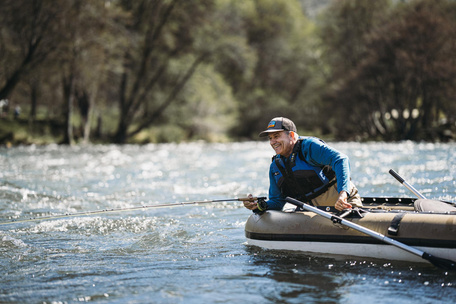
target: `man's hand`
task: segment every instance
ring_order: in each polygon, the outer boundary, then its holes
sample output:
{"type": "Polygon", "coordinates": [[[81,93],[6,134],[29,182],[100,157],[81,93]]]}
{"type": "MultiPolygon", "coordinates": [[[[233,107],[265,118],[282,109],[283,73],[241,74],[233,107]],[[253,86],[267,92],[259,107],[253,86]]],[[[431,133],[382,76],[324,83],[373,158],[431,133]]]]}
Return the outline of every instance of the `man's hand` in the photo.
{"type": "Polygon", "coordinates": [[[335,204],[335,208],[340,211],[345,210],[343,209],[348,209],[352,208],[352,206],[351,204],[347,202],[348,195],[346,191],[341,191],[338,198],[337,202],[335,204]]]}
{"type": "MultiPolygon", "coordinates": [[[[258,208],[258,201],[256,200],[246,200],[242,202],[246,208],[250,210],[254,210],[258,208]]],[[[253,198],[252,194],[250,194],[246,197],[253,199],[253,198]]]]}

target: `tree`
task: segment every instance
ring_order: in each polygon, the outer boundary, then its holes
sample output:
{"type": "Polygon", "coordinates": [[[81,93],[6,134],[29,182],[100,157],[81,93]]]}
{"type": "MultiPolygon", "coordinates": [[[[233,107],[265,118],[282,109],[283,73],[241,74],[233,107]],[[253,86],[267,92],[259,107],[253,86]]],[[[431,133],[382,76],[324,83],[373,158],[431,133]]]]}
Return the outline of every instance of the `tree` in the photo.
{"type": "Polygon", "coordinates": [[[167,1],[152,1],[142,0],[133,4],[126,1],[121,3],[124,9],[130,12],[132,20],[129,26],[132,36],[129,48],[125,49],[123,71],[120,77],[119,108],[119,121],[113,140],[118,143],[123,143],[129,138],[149,126],[160,117],[165,110],[175,101],[177,96],[199,66],[210,54],[206,51],[193,48],[198,32],[199,25],[205,22],[212,10],[213,1],[209,0],[194,1],[190,2],[177,0],[167,1]],[[179,62],[179,66],[173,68],[171,64],[179,62]],[[188,59],[182,62],[182,58],[188,59]]]}
{"type": "MultiPolygon", "coordinates": [[[[252,0],[243,2],[240,13],[241,18],[241,25],[245,32],[247,43],[254,52],[255,56],[250,56],[255,58],[251,81],[244,83],[235,93],[236,99],[243,101],[240,105],[240,122],[234,131],[238,136],[250,138],[257,135],[257,131],[262,129],[267,120],[274,116],[294,116],[298,107],[305,109],[305,94],[310,76],[308,48],[310,44],[310,35],[312,26],[305,16],[298,1],[276,0],[268,0],[260,1],[252,0]]],[[[299,115],[294,118],[298,124],[302,123],[303,116],[299,115]]]]}
{"type": "Polygon", "coordinates": [[[54,52],[58,47],[61,42],[60,30],[56,24],[66,12],[52,0],[3,0],[0,12],[0,25],[2,29],[0,32],[0,64],[0,99],[7,98],[12,92],[24,75],[32,70],[54,52]]]}
{"type": "Polygon", "coordinates": [[[70,145],[73,141],[73,131],[74,125],[72,118],[76,114],[73,107],[78,106],[82,124],[83,142],[88,144],[90,137],[91,123],[97,98],[99,104],[102,96],[100,87],[106,84],[108,71],[116,68],[116,53],[118,48],[126,45],[126,30],[112,21],[125,18],[123,13],[115,8],[102,2],[73,0],[67,2],[71,7],[65,19],[61,21],[61,28],[64,29],[65,40],[58,55],[59,65],[58,70],[61,75],[63,90],[65,120],[66,130],[63,143],[70,145]]]}
{"type": "Polygon", "coordinates": [[[357,0],[343,0],[339,1],[335,1],[319,16],[317,21],[318,27],[317,31],[320,41],[320,45],[322,52],[322,57],[331,69],[329,83],[345,77],[349,71],[357,67],[366,55],[367,48],[366,41],[367,36],[383,19],[388,13],[390,6],[390,1],[386,0],[371,1],[357,0]]]}
{"type": "Polygon", "coordinates": [[[402,6],[389,17],[388,22],[370,31],[366,41],[367,51],[363,61],[348,71],[348,77],[337,83],[339,87],[333,91],[329,99],[334,103],[338,102],[337,111],[345,117],[345,121],[339,121],[336,126],[341,130],[340,136],[350,137],[363,132],[369,137],[380,137],[392,140],[429,138],[429,135],[417,132],[418,129],[430,131],[431,127],[435,126],[441,118],[447,115],[447,111],[453,103],[456,69],[454,58],[456,36],[454,31],[455,21],[454,17],[455,3],[443,0],[430,2],[426,1],[415,1],[407,5],[402,6]]]}
{"type": "Polygon", "coordinates": [[[324,79],[318,91],[322,101],[319,106],[317,112],[321,122],[320,125],[324,131],[336,135],[343,139],[348,129],[355,129],[362,134],[366,130],[364,125],[357,128],[359,124],[358,119],[366,114],[366,109],[369,105],[360,101],[356,102],[351,95],[360,86],[354,82],[347,83],[347,81],[366,58],[368,50],[367,37],[372,30],[381,24],[388,14],[391,3],[387,0],[374,1],[352,0],[343,0],[334,2],[317,18],[317,33],[319,40],[319,48],[321,52],[320,58],[324,79]]]}
{"type": "Polygon", "coordinates": [[[174,106],[169,108],[163,116],[169,124],[167,130],[175,130],[172,137],[169,138],[171,132],[167,132],[168,136],[161,139],[163,141],[190,139],[203,139],[209,141],[220,141],[226,139],[227,132],[235,125],[238,120],[238,103],[232,92],[232,88],[226,83],[221,74],[217,72],[211,64],[201,64],[196,72],[183,89],[174,106]],[[185,132],[184,134],[177,133],[176,126],[185,132]]]}

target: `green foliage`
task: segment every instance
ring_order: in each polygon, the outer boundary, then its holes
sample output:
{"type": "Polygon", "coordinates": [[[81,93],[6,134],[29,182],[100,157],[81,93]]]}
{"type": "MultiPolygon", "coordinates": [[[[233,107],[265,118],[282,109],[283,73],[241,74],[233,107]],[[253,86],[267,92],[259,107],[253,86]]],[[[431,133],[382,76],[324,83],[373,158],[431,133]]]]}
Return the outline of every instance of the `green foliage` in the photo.
{"type": "MultiPolygon", "coordinates": [[[[38,136],[39,130],[48,137],[55,136],[57,142],[128,142],[155,142],[196,140],[219,141],[257,138],[258,133],[273,116],[286,116],[294,120],[302,134],[316,134],[337,139],[427,140],[446,139],[456,128],[456,106],[454,102],[456,74],[455,51],[456,3],[449,0],[424,1],[354,0],[317,1],[295,0],[144,0],[130,1],[122,0],[100,1],[76,0],[54,1],[4,0],[0,12],[0,99],[8,97],[13,105],[20,104],[28,127],[19,136],[29,142],[38,136]],[[38,127],[43,121],[54,122],[46,127],[38,127]]],[[[0,124],[0,134],[11,134],[7,124],[0,124]]]]}
{"type": "Polygon", "coordinates": [[[220,140],[224,140],[229,130],[235,125],[238,120],[237,113],[238,104],[234,97],[230,86],[226,83],[221,75],[217,73],[211,65],[202,65],[187,84],[179,98],[178,103],[167,111],[165,117],[170,123],[178,126],[186,132],[186,139],[202,139],[210,141],[220,140]]]}
{"type": "Polygon", "coordinates": [[[251,9],[244,12],[243,20],[249,45],[253,47],[258,58],[256,64],[252,81],[236,93],[237,99],[241,100],[240,111],[240,119],[243,123],[238,125],[234,132],[242,137],[256,137],[257,134],[272,117],[283,115],[289,116],[299,124],[302,119],[301,115],[296,115],[293,106],[302,104],[303,94],[310,77],[308,64],[309,56],[308,47],[312,30],[312,25],[303,14],[298,2],[283,0],[285,1],[252,1],[251,9]]]}
{"type": "Polygon", "coordinates": [[[439,128],[439,120],[443,118],[451,123],[455,121],[454,111],[447,111],[454,108],[454,88],[456,84],[456,66],[452,55],[456,50],[454,29],[456,25],[453,13],[456,7],[454,2],[440,1],[414,1],[408,5],[400,7],[389,14],[383,14],[382,22],[363,35],[363,47],[362,60],[355,61],[352,67],[345,66],[347,72],[342,77],[335,71],[335,85],[327,96],[328,106],[346,117],[346,121],[339,120],[334,123],[339,136],[347,138],[359,136],[392,140],[410,139],[415,140],[437,138],[433,128],[439,128]]]}

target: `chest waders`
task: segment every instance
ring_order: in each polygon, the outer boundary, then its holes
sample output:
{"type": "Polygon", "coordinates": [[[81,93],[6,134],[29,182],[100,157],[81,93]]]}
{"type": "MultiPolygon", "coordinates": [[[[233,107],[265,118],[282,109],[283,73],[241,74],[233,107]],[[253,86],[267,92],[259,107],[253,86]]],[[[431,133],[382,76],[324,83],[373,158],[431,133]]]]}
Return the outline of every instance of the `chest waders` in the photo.
{"type": "Polygon", "coordinates": [[[313,166],[305,162],[301,149],[302,145],[302,139],[297,141],[294,147],[291,155],[289,159],[285,159],[279,155],[274,156],[273,161],[277,170],[274,170],[274,177],[282,193],[285,197],[288,196],[310,203],[312,199],[317,197],[324,193],[338,181],[335,178],[335,173],[330,166],[322,166],[324,167],[313,166]]]}

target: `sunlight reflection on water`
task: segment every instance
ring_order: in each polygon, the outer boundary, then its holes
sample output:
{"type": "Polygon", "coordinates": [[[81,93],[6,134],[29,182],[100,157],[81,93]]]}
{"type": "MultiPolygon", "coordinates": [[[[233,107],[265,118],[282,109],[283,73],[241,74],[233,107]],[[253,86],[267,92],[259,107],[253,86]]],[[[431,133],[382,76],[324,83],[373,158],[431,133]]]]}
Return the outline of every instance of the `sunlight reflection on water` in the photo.
{"type": "MultiPolygon", "coordinates": [[[[363,259],[313,257],[295,253],[263,250],[245,246],[244,223],[250,213],[238,202],[141,210],[18,224],[0,227],[0,268],[2,272],[0,302],[55,302],[104,301],[146,303],[152,300],[157,303],[246,302],[314,302],[349,303],[363,301],[382,303],[379,299],[394,299],[402,303],[424,302],[429,303],[451,302],[455,298],[456,277],[425,265],[363,259]]],[[[268,195],[268,169],[273,152],[266,141],[226,144],[187,143],[183,144],[69,147],[55,146],[0,149],[0,216],[4,222],[10,219],[147,205],[240,197],[250,193],[260,196],[268,195]]],[[[412,193],[401,185],[387,171],[394,169],[427,197],[456,201],[456,144],[398,143],[354,143],[330,143],[350,157],[353,180],[363,196],[390,196],[413,197],[412,193]]]]}

